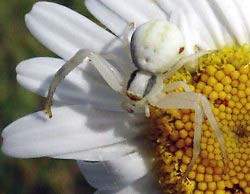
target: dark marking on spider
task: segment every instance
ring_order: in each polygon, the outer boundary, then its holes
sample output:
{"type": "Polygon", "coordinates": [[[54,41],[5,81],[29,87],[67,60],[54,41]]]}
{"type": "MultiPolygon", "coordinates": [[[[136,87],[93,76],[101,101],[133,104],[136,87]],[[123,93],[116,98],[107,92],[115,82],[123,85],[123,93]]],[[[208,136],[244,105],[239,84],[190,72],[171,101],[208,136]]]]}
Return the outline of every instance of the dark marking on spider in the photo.
{"type": "Polygon", "coordinates": [[[141,98],[137,96],[127,92],[127,96],[132,100],[135,101],[139,101],[143,98],[141,98]]]}
{"type": "Polygon", "coordinates": [[[179,54],[183,53],[185,49],[185,47],[181,47],[179,50],[179,54]]]}

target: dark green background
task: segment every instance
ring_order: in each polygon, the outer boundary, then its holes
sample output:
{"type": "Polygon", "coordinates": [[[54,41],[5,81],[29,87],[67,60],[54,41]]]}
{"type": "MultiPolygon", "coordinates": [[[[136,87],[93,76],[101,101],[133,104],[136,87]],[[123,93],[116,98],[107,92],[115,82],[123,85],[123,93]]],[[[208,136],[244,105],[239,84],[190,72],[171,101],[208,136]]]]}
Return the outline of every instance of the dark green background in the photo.
{"type": "MultiPolygon", "coordinates": [[[[20,87],[16,81],[15,67],[22,60],[38,56],[54,56],[50,51],[45,48],[30,34],[25,26],[24,20],[24,16],[31,8],[36,1],[34,0],[0,0],[0,130],[18,118],[41,109],[41,105],[42,99],[20,87]]],[[[66,160],[42,159],[36,159],[22,160],[6,157],[0,150],[0,194],[76,194],[91,194],[94,190],[89,187],[80,173],[74,161],[66,160]]],[[[53,1],[69,7],[85,15],[89,18],[92,18],[84,6],[84,0],[58,0],[53,1]]]]}

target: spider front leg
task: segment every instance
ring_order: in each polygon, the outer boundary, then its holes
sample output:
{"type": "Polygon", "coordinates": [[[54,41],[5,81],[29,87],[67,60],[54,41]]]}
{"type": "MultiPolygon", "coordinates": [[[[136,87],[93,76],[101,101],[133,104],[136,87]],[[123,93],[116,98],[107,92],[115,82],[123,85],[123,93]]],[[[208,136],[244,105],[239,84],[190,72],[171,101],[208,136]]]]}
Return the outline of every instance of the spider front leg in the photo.
{"type": "MultiPolygon", "coordinates": [[[[164,86],[163,79],[162,75],[158,75],[156,79],[156,82],[150,93],[146,96],[146,98],[148,102],[144,103],[145,105],[145,112],[147,117],[150,117],[150,113],[148,103],[150,104],[154,104],[154,102],[157,102],[161,96],[165,95],[165,91],[166,92],[168,93],[180,88],[183,88],[185,92],[191,92],[191,89],[188,84],[187,84],[183,81],[179,81],[167,84],[168,85],[164,86]]],[[[145,102],[145,99],[144,100],[145,102]]]]}
{"type": "MultiPolygon", "coordinates": [[[[200,151],[200,144],[202,128],[202,123],[204,118],[204,114],[206,116],[211,127],[214,131],[216,137],[220,145],[221,150],[222,150],[223,157],[227,162],[227,156],[225,146],[224,138],[222,133],[220,130],[217,122],[212,111],[211,106],[207,98],[201,94],[196,93],[192,92],[183,92],[179,93],[171,93],[167,95],[166,95],[164,99],[159,99],[158,102],[153,104],[154,105],[160,108],[168,109],[171,108],[186,109],[186,108],[195,110],[195,124],[193,144],[193,154],[192,159],[187,169],[187,170],[183,176],[185,178],[192,169],[192,168],[196,161],[199,155],[200,151]]],[[[171,90],[183,84],[183,83],[174,83],[170,85],[168,85],[170,91],[171,90]]],[[[182,87],[185,87],[185,82],[184,84],[182,87]]]]}
{"type": "Polygon", "coordinates": [[[200,143],[202,131],[202,125],[204,118],[204,116],[202,108],[200,105],[198,97],[195,93],[191,92],[182,92],[180,93],[170,93],[165,96],[166,97],[159,98],[157,102],[155,102],[151,105],[164,109],[191,109],[195,111],[195,125],[194,129],[193,150],[193,154],[192,159],[188,167],[186,172],[184,173],[183,178],[187,177],[188,173],[191,171],[193,166],[198,158],[199,154],[201,150],[200,143]]]}
{"type": "Polygon", "coordinates": [[[220,129],[212,111],[211,105],[206,97],[200,94],[197,94],[201,97],[199,97],[202,107],[210,125],[214,131],[215,135],[215,136],[217,139],[219,144],[222,151],[223,159],[224,157],[225,161],[228,161],[227,153],[226,152],[225,143],[222,131],[220,129]]]}
{"type": "Polygon", "coordinates": [[[76,54],[59,69],[56,73],[50,85],[45,105],[45,113],[50,117],[48,118],[52,118],[52,114],[51,107],[53,103],[53,96],[56,90],[56,89],[66,76],[78,66],[86,59],[88,58],[90,62],[97,70],[110,87],[116,91],[122,93],[124,89],[124,80],[122,74],[112,65],[105,59],[101,56],[88,50],[79,50],[76,54]]]}
{"type": "Polygon", "coordinates": [[[182,88],[183,88],[185,92],[190,92],[192,91],[188,84],[187,84],[183,81],[178,81],[171,83],[167,84],[165,88],[166,92],[171,92],[177,89],[182,88]]]}
{"type": "Polygon", "coordinates": [[[131,22],[132,23],[128,23],[121,35],[120,38],[122,41],[125,47],[129,49],[127,50],[131,49],[129,48],[130,44],[130,40],[132,32],[135,30],[135,23],[131,22]]]}
{"type": "Polygon", "coordinates": [[[45,107],[45,113],[50,117],[48,118],[52,118],[52,114],[51,107],[53,103],[53,96],[58,86],[70,72],[83,62],[83,61],[86,57],[90,55],[90,52],[85,50],[80,50],[67,62],[57,71],[50,85],[46,100],[45,107]]]}

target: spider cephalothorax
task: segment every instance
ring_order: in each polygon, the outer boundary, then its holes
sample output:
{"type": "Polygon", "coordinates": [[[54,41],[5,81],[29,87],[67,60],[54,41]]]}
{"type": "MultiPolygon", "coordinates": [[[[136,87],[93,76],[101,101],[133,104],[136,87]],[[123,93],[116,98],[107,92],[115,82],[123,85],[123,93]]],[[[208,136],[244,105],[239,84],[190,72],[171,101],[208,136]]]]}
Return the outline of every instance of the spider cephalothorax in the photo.
{"type": "MultiPolygon", "coordinates": [[[[124,96],[123,106],[130,111],[128,112],[133,112],[139,109],[144,109],[148,117],[150,115],[148,105],[150,105],[164,109],[191,109],[195,111],[195,128],[193,144],[193,156],[188,168],[184,176],[190,171],[200,153],[200,142],[202,130],[202,124],[205,116],[206,116],[215,133],[217,139],[225,156],[224,140],[215,118],[212,112],[210,104],[207,98],[203,95],[198,93],[192,92],[188,84],[183,81],[178,81],[164,85],[163,80],[170,77],[185,64],[192,61],[201,56],[207,53],[207,51],[200,52],[190,56],[186,56],[185,51],[185,44],[183,36],[180,30],[174,25],[166,21],[150,21],[137,28],[132,34],[131,43],[125,41],[126,47],[130,49],[132,60],[137,70],[131,74],[130,78],[124,75],[114,66],[107,61],[102,55],[86,50],[79,50],[56,74],[50,86],[45,111],[52,118],[52,114],[50,108],[52,104],[53,95],[57,86],[70,72],[87,58],[90,62],[97,70],[110,87],[124,96]],[[175,90],[181,88],[185,91],[176,93],[175,90]]],[[[187,66],[187,70],[191,71],[196,68],[194,63],[188,63],[192,66],[187,66]]],[[[126,29],[125,36],[129,34],[126,29]]]]}

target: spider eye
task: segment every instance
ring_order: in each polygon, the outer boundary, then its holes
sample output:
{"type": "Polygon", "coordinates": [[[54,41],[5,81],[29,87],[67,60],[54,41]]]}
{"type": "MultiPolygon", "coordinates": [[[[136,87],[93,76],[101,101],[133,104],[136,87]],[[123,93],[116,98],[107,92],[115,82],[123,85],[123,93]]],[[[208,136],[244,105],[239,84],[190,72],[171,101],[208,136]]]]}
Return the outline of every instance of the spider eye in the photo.
{"type": "Polygon", "coordinates": [[[138,101],[140,100],[150,92],[156,80],[156,76],[150,73],[149,72],[136,70],[131,75],[130,79],[128,83],[127,90],[127,95],[131,100],[138,101]]]}

